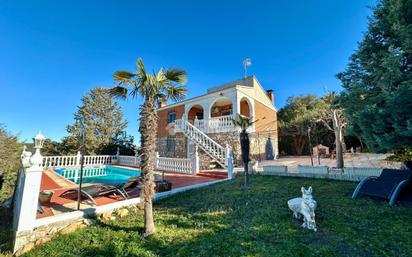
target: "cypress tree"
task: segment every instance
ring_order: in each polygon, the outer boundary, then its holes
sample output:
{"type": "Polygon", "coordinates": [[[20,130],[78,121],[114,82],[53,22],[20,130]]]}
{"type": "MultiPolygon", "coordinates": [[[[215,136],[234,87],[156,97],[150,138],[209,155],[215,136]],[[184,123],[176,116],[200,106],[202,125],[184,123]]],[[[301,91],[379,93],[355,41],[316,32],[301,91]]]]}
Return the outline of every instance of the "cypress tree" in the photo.
{"type": "MultiPolygon", "coordinates": [[[[81,118],[85,126],[85,133],[86,137],[85,146],[85,150],[86,154],[100,154],[111,145],[116,143],[116,139],[125,132],[123,132],[127,125],[127,122],[123,120],[123,114],[121,109],[107,89],[99,88],[94,88],[82,98],[82,104],[74,114],[75,118],[81,118]]],[[[64,138],[62,144],[63,151],[69,153],[75,153],[80,147],[79,136],[79,132],[81,128],[79,124],[75,122],[73,125],[68,125],[67,129],[69,136],[64,138]]]]}
{"type": "Polygon", "coordinates": [[[368,30],[355,53],[351,57],[347,69],[337,75],[343,84],[344,90],[341,99],[341,105],[345,108],[350,124],[350,132],[356,136],[361,137],[371,151],[383,152],[412,146],[412,0],[381,0],[374,9],[373,15],[369,20],[368,30]]]}

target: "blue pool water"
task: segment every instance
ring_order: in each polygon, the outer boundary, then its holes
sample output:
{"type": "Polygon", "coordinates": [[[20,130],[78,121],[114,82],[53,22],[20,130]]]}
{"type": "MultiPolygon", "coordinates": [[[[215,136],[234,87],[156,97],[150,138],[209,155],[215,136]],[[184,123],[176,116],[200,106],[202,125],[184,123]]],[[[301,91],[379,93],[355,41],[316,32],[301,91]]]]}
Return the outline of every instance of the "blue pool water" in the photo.
{"type": "MultiPolygon", "coordinates": [[[[140,176],[140,171],[120,167],[108,166],[95,166],[93,167],[84,167],[83,172],[83,183],[98,183],[110,185],[117,185],[126,183],[130,177],[140,176]]],[[[76,167],[76,168],[55,169],[56,172],[69,180],[78,184],[79,183],[80,169],[76,167]]]]}

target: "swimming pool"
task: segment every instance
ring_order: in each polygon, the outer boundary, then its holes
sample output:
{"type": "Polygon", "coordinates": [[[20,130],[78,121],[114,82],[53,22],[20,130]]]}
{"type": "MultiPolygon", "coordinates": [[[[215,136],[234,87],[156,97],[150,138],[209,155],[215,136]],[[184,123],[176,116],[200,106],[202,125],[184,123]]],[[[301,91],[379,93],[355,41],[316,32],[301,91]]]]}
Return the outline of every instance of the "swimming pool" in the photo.
{"type": "MultiPolygon", "coordinates": [[[[84,167],[83,172],[83,183],[98,183],[110,185],[117,185],[126,183],[130,177],[140,176],[140,171],[121,167],[109,166],[94,166],[92,167],[84,167]]],[[[80,182],[80,168],[78,167],[73,168],[55,169],[56,173],[60,174],[67,179],[77,184],[80,182]]]]}

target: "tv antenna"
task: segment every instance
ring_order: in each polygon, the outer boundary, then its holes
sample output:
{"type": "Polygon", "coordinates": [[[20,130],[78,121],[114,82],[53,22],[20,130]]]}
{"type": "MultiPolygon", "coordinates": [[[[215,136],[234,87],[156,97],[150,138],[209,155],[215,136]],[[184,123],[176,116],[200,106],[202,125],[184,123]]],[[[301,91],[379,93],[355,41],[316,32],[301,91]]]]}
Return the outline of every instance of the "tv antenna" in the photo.
{"type": "Polygon", "coordinates": [[[250,58],[246,58],[246,60],[245,58],[243,62],[244,70],[244,78],[248,77],[247,76],[247,67],[248,67],[252,65],[252,63],[250,58]]]}

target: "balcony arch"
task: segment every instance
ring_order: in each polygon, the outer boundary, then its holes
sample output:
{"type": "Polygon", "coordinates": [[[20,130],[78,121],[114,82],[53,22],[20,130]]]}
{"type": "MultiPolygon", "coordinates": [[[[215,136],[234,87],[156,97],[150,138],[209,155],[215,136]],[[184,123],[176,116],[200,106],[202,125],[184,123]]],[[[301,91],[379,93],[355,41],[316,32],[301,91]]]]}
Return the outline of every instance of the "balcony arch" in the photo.
{"type": "Polygon", "coordinates": [[[196,105],[191,106],[187,114],[187,120],[193,124],[195,119],[202,120],[204,119],[204,110],[202,106],[198,104],[194,104],[196,105]]]}
{"type": "Polygon", "coordinates": [[[249,118],[253,116],[253,106],[249,99],[245,97],[243,97],[240,101],[240,111],[239,113],[244,116],[249,117],[249,118]]]}
{"type": "Polygon", "coordinates": [[[231,99],[227,97],[223,96],[218,98],[210,105],[209,114],[210,112],[210,118],[216,118],[216,117],[232,115],[233,113],[233,103],[231,99]]]}

